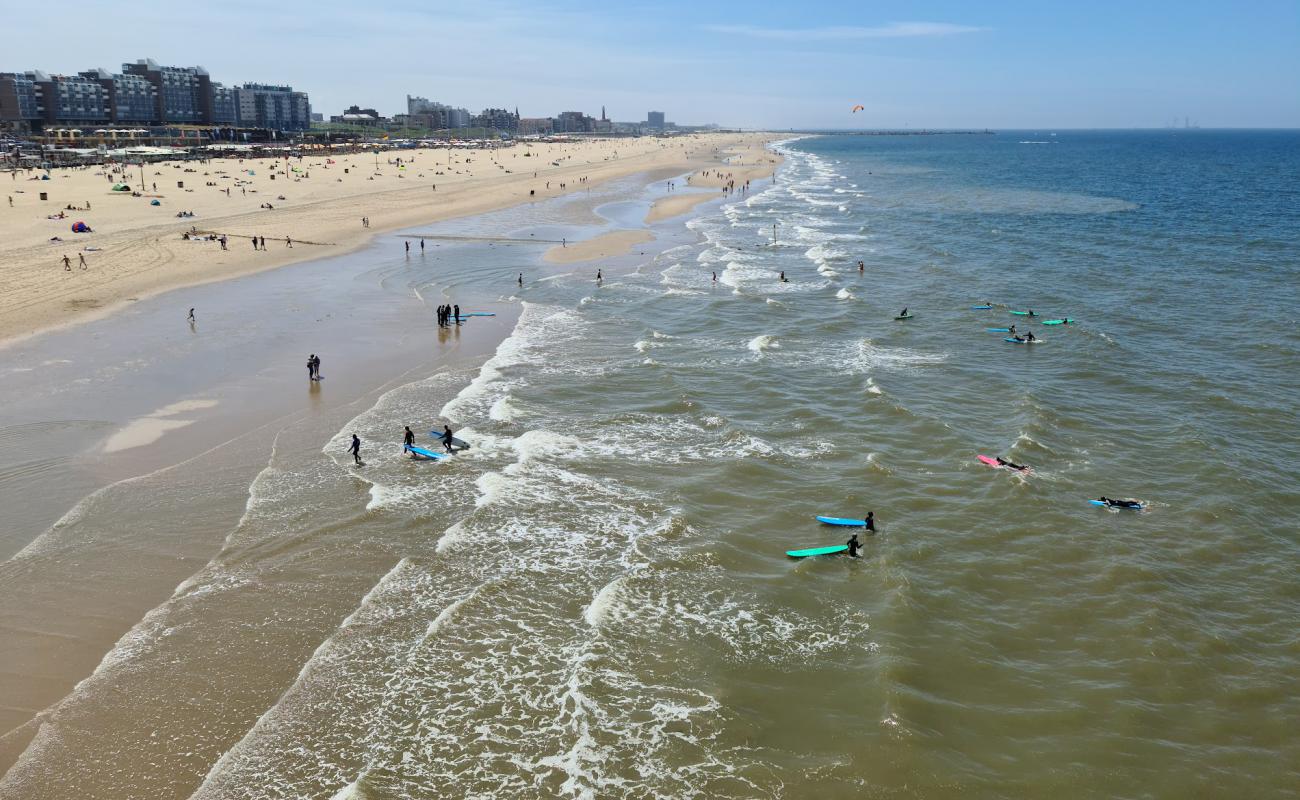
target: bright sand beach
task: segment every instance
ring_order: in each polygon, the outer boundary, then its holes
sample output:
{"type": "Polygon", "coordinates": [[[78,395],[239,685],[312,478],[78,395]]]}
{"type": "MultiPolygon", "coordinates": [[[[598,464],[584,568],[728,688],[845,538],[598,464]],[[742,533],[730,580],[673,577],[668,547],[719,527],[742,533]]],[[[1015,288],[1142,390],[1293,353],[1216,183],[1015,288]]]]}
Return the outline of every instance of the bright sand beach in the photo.
{"type": "Polygon", "coordinates": [[[0,175],[4,193],[13,201],[0,206],[0,294],[6,298],[6,312],[0,320],[0,341],[79,321],[168,290],[243,275],[304,260],[349,252],[380,233],[583,191],[615,178],[642,172],[661,179],[690,171],[716,170],[712,178],[698,177],[694,185],[719,189],[726,183],[716,173],[752,174],[773,168],[774,158],[761,149],[771,137],[758,134],[711,134],[674,138],[604,139],[567,143],[529,143],[497,150],[439,149],[280,159],[216,159],[204,163],[160,162],[130,169],[125,176],[110,175],[101,167],[53,170],[50,180],[39,180],[39,171],[0,175]],[[192,230],[228,236],[228,251],[212,240],[183,240],[182,233],[192,230]],[[119,176],[142,196],[110,190],[119,176]],[[253,251],[254,236],[266,238],[266,251],[253,251]],[[86,222],[92,233],[72,233],[75,222],[86,222]],[[72,270],[64,270],[63,257],[68,256],[72,270]]]}

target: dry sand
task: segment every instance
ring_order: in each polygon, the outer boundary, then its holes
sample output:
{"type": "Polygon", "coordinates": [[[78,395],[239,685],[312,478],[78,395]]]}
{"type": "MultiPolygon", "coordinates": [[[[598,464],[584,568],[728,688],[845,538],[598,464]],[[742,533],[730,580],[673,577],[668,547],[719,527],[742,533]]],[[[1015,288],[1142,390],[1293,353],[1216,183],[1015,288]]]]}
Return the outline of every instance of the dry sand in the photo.
{"type": "Polygon", "coordinates": [[[206,162],[160,162],[128,169],[125,177],[110,175],[104,167],[53,170],[50,180],[30,180],[39,173],[0,174],[9,202],[0,206],[0,292],[7,312],[0,318],[0,342],[98,316],[141,298],[184,286],[214,281],[355,249],[378,233],[484,212],[580,190],[618,177],[645,172],[661,178],[694,170],[690,185],[723,187],[729,174],[738,181],[770,173],[778,159],[763,147],[776,137],[764,134],[700,134],[675,138],[604,139],[572,143],[522,144],[496,150],[443,149],[394,151],[388,153],[278,160],[217,159],[206,162]],[[185,241],[180,236],[192,227],[228,235],[228,251],[214,241],[185,241]],[[109,191],[115,177],[130,183],[141,196],[109,191]],[[76,221],[86,221],[94,233],[75,234],[69,228],[76,221]],[[252,236],[266,237],[267,251],[253,251],[252,236]],[[192,211],[195,217],[176,218],[179,211],[192,211]],[[63,256],[70,258],[72,271],[64,270],[63,256]],[[79,268],[79,255],[86,256],[87,269],[79,268]]]}

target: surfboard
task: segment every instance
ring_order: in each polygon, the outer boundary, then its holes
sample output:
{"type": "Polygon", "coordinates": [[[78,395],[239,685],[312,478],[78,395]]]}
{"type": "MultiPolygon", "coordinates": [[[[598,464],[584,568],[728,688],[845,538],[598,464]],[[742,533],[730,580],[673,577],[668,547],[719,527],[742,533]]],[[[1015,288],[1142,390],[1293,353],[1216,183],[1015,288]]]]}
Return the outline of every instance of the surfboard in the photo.
{"type": "Polygon", "coordinates": [[[990,305],[974,305],[970,307],[973,310],[990,310],[994,307],[990,305]]]}
{"type": "Polygon", "coordinates": [[[1004,341],[1011,343],[1020,344],[1034,344],[1038,343],[1042,341],[1041,339],[1029,340],[1019,340],[1012,338],[1004,337],[1004,341]]]}
{"type": "MultiPolygon", "coordinates": [[[[463,440],[460,439],[453,436],[450,443],[453,449],[469,449],[470,445],[463,440]]],[[[441,443],[443,435],[441,431],[434,430],[429,433],[432,436],[441,443]]]]}
{"type": "Polygon", "coordinates": [[[1088,500],[1091,504],[1105,508],[1113,508],[1121,510],[1141,510],[1145,508],[1145,504],[1140,504],[1134,507],[1110,505],[1099,500],[1088,500]]]}
{"type": "Polygon", "coordinates": [[[1054,325],[1069,324],[1075,321],[1068,318],[1063,319],[1047,320],[1042,322],[1043,325],[1054,325]]]}
{"type": "Polygon", "coordinates": [[[997,468],[1002,466],[995,459],[981,454],[982,455],[977,455],[977,459],[988,466],[997,468]]]}
{"type": "Polygon", "coordinates": [[[461,315],[463,317],[487,317],[496,316],[495,312],[468,312],[461,315]]]}
{"type": "Polygon", "coordinates": [[[404,452],[410,452],[430,459],[439,460],[447,458],[447,455],[435,452],[413,445],[404,445],[404,452]]]}
{"type": "Polygon", "coordinates": [[[1038,316],[1028,311],[1017,311],[1013,310],[1009,312],[1014,315],[1027,316],[1038,316]]]}
{"type": "Polygon", "coordinates": [[[894,319],[899,321],[904,320],[912,319],[915,315],[910,313],[906,315],[896,316],[894,319]]]}
{"type": "Polygon", "coordinates": [[[846,552],[849,549],[847,545],[842,544],[832,546],[786,551],[786,555],[792,558],[797,558],[846,552]]]}
{"type": "Polygon", "coordinates": [[[842,526],[865,527],[865,520],[859,519],[853,519],[839,518],[824,516],[817,516],[816,519],[824,524],[842,526]]]}
{"type": "Polygon", "coordinates": [[[995,327],[991,327],[986,329],[987,331],[992,332],[999,332],[1008,333],[1010,332],[1009,328],[1001,327],[1003,328],[995,327]]]}

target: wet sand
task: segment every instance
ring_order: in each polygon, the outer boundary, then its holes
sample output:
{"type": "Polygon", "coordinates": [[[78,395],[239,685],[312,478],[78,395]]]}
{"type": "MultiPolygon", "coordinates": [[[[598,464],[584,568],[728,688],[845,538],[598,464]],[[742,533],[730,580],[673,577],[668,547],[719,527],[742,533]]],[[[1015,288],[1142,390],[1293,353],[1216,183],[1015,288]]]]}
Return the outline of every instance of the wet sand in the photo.
{"type": "Polygon", "coordinates": [[[554,246],[547,250],[544,257],[549,263],[574,263],[618,256],[631,252],[636,246],[653,240],[653,234],[645,229],[637,231],[615,231],[599,235],[587,240],[554,246]]]}

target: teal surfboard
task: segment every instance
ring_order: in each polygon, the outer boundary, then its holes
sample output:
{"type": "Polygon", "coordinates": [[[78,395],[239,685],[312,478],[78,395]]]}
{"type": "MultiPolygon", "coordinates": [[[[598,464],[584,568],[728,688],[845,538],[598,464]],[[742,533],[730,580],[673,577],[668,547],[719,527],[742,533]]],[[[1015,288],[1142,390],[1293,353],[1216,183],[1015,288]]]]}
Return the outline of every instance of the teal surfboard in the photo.
{"type": "Polygon", "coordinates": [[[1027,311],[1017,311],[1013,310],[1009,312],[1014,315],[1027,316],[1036,316],[1027,311]]]}
{"type": "Polygon", "coordinates": [[[440,460],[446,458],[448,455],[435,452],[413,445],[404,445],[404,452],[411,452],[429,459],[440,460]]]}
{"type": "Polygon", "coordinates": [[[793,558],[799,558],[845,552],[849,549],[846,544],[832,546],[786,551],[786,555],[793,558]]]}
{"type": "Polygon", "coordinates": [[[1063,319],[1047,320],[1042,322],[1042,324],[1047,325],[1054,325],[1069,324],[1074,322],[1074,319],[1065,318],[1063,319]]]}
{"type": "Polygon", "coordinates": [[[859,519],[838,518],[826,516],[815,516],[819,522],[830,525],[858,527],[865,527],[865,520],[859,519]]]}

